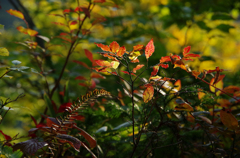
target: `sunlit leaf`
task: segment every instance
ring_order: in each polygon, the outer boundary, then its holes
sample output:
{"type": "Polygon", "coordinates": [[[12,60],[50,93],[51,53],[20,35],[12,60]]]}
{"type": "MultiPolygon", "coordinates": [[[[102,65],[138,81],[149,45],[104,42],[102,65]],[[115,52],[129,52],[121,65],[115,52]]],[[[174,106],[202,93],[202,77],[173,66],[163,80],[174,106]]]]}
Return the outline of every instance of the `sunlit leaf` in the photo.
{"type": "Polygon", "coordinates": [[[115,41],[113,41],[109,46],[112,53],[116,53],[119,49],[120,48],[119,44],[115,41]]]}
{"type": "Polygon", "coordinates": [[[137,65],[133,70],[133,73],[137,73],[135,72],[140,69],[145,65],[142,64],[137,65]]]}
{"type": "Polygon", "coordinates": [[[222,80],[218,81],[215,85],[214,82],[216,79],[214,78],[212,78],[210,82],[210,83],[209,87],[211,92],[216,93],[217,96],[220,95],[221,91],[219,91],[215,88],[222,89],[223,89],[223,81],[222,80]],[[217,88],[212,87],[214,86],[217,88]]]}
{"type": "Polygon", "coordinates": [[[112,68],[117,69],[120,63],[118,62],[120,61],[113,61],[110,63],[112,68]]]}
{"type": "Polygon", "coordinates": [[[238,121],[229,111],[224,108],[220,111],[220,117],[223,124],[228,128],[234,130],[238,128],[238,121]]]}
{"type": "Polygon", "coordinates": [[[146,45],[145,52],[146,59],[147,59],[152,55],[155,50],[154,43],[153,44],[153,39],[151,39],[149,43],[146,45]]]}
{"type": "Polygon", "coordinates": [[[15,16],[21,19],[24,19],[24,15],[19,11],[11,9],[6,11],[11,15],[15,16]]]}
{"type": "Polygon", "coordinates": [[[184,111],[189,111],[187,112],[194,111],[193,107],[191,106],[186,102],[180,98],[177,98],[176,101],[176,103],[179,105],[175,106],[175,110],[184,111]]]}
{"type": "Polygon", "coordinates": [[[143,99],[144,103],[146,103],[150,101],[150,99],[151,101],[154,95],[154,89],[152,85],[150,84],[144,86],[148,87],[144,90],[143,95],[143,99]]]}
{"type": "Polygon", "coordinates": [[[107,61],[101,60],[95,60],[95,61],[99,66],[110,67],[111,67],[111,63],[107,61]]]}
{"type": "Polygon", "coordinates": [[[30,29],[27,28],[27,29],[21,26],[18,26],[17,29],[19,31],[22,33],[27,34],[31,36],[35,36],[39,33],[37,31],[30,29]]]}
{"type": "Polygon", "coordinates": [[[187,69],[185,65],[182,61],[183,60],[176,60],[174,63],[174,68],[179,67],[182,69],[187,71],[187,69]]]}
{"type": "Polygon", "coordinates": [[[168,56],[164,56],[166,57],[161,57],[160,62],[160,63],[169,62],[171,61],[171,58],[168,56]]]}
{"type": "Polygon", "coordinates": [[[153,69],[152,73],[151,71],[151,76],[150,77],[157,75],[159,68],[159,66],[154,66],[153,69]]]}
{"type": "MultiPolygon", "coordinates": [[[[141,54],[141,52],[139,51],[134,51],[129,54],[129,59],[133,61],[132,62],[135,60],[137,60],[138,56],[142,55],[141,54]]],[[[138,60],[138,62],[139,62],[139,61],[138,60]]]]}
{"type": "Polygon", "coordinates": [[[233,94],[239,91],[240,91],[240,87],[236,86],[233,86],[231,85],[226,87],[222,90],[227,93],[233,94]]]}
{"type": "MultiPolygon", "coordinates": [[[[129,72],[125,71],[120,71],[122,72],[129,75],[129,72]]],[[[130,74],[135,76],[137,76],[133,73],[130,74]]]]}
{"type": "Polygon", "coordinates": [[[181,89],[181,80],[177,80],[174,84],[175,87],[173,88],[176,89],[178,91],[182,90],[181,89]]]}
{"type": "Polygon", "coordinates": [[[0,47],[0,56],[9,56],[9,52],[6,48],[2,47],[0,47]]]}
{"type": "Polygon", "coordinates": [[[198,98],[201,99],[206,95],[204,94],[206,93],[202,92],[202,89],[198,89],[198,98]]]}
{"type": "Polygon", "coordinates": [[[110,52],[111,51],[109,47],[110,46],[104,45],[100,43],[99,44],[95,43],[98,47],[99,47],[104,51],[109,51],[110,52]]]}
{"type": "Polygon", "coordinates": [[[117,56],[122,57],[126,51],[126,49],[123,45],[122,48],[121,46],[117,52],[117,56]]]}
{"type": "Polygon", "coordinates": [[[143,45],[137,44],[139,45],[133,46],[133,50],[135,51],[139,51],[143,49],[144,49],[144,45],[143,45]]]}
{"type": "Polygon", "coordinates": [[[188,46],[184,48],[183,51],[183,56],[185,56],[190,52],[191,46],[188,46]]]}

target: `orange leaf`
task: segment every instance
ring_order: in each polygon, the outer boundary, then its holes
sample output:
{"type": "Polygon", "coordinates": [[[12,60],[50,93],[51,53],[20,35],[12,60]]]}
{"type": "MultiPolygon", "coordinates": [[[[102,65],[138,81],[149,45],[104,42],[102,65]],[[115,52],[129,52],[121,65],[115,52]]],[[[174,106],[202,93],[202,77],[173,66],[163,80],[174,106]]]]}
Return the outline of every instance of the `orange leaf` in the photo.
{"type": "Polygon", "coordinates": [[[133,46],[134,51],[138,51],[143,49],[144,47],[144,45],[143,45],[137,44],[139,45],[133,46]]]}
{"type": "Polygon", "coordinates": [[[221,72],[225,70],[222,69],[219,69],[219,67],[218,68],[217,66],[215,70],[208,70],[207,73],[217,72],[221,72]]]}
{"type": "Polygon", "coordinates": [[[27,33],[31,36],[35,36],[39,33],[36,31],[31,29],[27,29],[27,33]]]}
{"type": "Polygon", "coordinates": [[[83,136],[88,142],[91,148],[97,147],[96,146],[97,144],[95,139],[85,131],[82,129],[74,125],[74,128],[78,129],[78,130],[82,132],[78,133],[83,136]]]}
{"type": "Polygon", "coordinates": [[[202,92],[202,89],[198,89],[198,98],[201,99],[206,95],[204,94],[206,93],[202,92]]]}
{"type": "Polygon", "coordinates": [[[190,111],[188,112],[193,111],[194,111],[193,107],[188,104],[188,103],[183,100],[178,98],[177,100],[176,98],[176,103],[178,104],[175,108],[175,110],[186,111],[190,111]]]}
{"type": "Polygon", "coordinates": [[[137,73],[135,72],[140,69],[144,66],[143,64],[139,64],[133,69],[133,73],[137,73]]]}
{"type": "Polygon", "coordinates": [[[145,51],[146,60],[147,59],[152,55],[155,50],[154,43],[153,44],[153,40],[152,38],[146,46],[145,51]]]}
{"type": "Polygon", "coordinates": [[[7,10],[7,12],[11,15],[15,16],[21,19],[24,19],[24,15],[19,11],[10,9],[11,10],[7,10]]]}
{"type": "Polygon", "coordinates": [[[98,47],[99,47],[104,51],[111,51],[109,47],[106,45],[104,45],[100,43],[99,44],[95,43],[98,47]]]}
{"type": "Polygon", "coordinates": [[[194,75],[197,80],[198,76],[202,73],[194,70],[192,72],[193,77],[194,75]]]}
{"type": "Polygon", "coordinates": [[[92,62],[92,66],[97,66],[96,62],[93,60],[93,56],[91,52],[89,50],[85,49],[84,48],[85,54],[90,61],[92,62]]]}
{"type": "Polygon", "coordinates": [[[220,117],[222,122],[227,128],[232,129],[234,130],[238,128],[238,121],[229,111],[224,108],[220,111],[220,117]]]}
{"type": "Polygon", "coordinates": [[[99,66],[110,67],[111,65],[108,61],[100,60],[95,60],[95,61],[99,66]]]}
{"type": "Polygon", "coordinates": [[[116,41],[114,41],[109,45],[111,52],[116,53],[119,49],[120,46],[119,45],[116,41]]]}
{"type": "Polygon", "coordinates": [[[171,61],[171,58],[168,56],[164,56],[166,57],[161,57],[160,62],[160,63],[169,62],[171,61]]]}
{"type": "Polygon", "coordinates": [[[138,63],[139,61],[139,59],[134,59],[136,60],[131,60],[132,63],[138,63]]]}
{"type": "Polygon", "coordinates": [[[185,65],[182,61],[183,60],[176,60],[174,63],[174,68],[179,67],[182,69],[187,71],[187,69],[185,65]]]}
{"type": "Polygon", "coordinates": [[[118,56],[122,57],[125,52],[126,52],[126,48],[123,46],[121,47],[120,48],[117,53],[117,57],[118,56]]]}
{"type": "Polygon", "coordinates": [[[157,75],[158,69],[159,71],[159,66],[154,66],[153,69],[152,73],[151,71],[151,76],[150,77],[157,75]]]}
{"type": "Polygon", "coordinates": [[[146,103],[150,101],[153,97],[154,93],[154,89],[152,85],[150,84],[144,86],[148,86],[147,87],[143,93],[143,99],[144,103],[146,103]]]}
{"type": "Polygon", "coordinates": [[[167,64],[158,64],[158,66],[162,66],[161,67],[166,69],[167,68],[170,66],[167,64]]]}
{"type": "Polygon", "coordinates": [[[174,86],[177,86],[173,89],[177,89],[175,90],[179,91],[181,90],[181,80],[177,80],[174,84],[174,86]]]}
{"type": "Polygon", "coordinates": [[[21,26],[19,26],[18,25],[17,30],[21,32],[21,33],[28,34],[31,36],[35,36],[39,33],[36,31],[31,29],[27,29],[21,26]]]}
{"type": "Polygon", "coordinates": [[[233,94],[239,91],[240,91],[240,87],[234,86],[230,86],[226,87],[222,90],[227,93],[233,94]]]}

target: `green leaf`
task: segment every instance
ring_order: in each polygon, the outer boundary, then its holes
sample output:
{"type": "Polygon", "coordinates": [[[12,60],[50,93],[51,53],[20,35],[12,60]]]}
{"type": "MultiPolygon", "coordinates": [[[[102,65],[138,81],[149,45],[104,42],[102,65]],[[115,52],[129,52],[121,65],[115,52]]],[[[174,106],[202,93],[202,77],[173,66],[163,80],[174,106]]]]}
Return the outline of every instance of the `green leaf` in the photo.
{"type": "Polygon", "coordinates": [[[227,14],[214,14],[211,19],[214,20],[234,20],[233,17],[227,14]]]}
{"type": "Polygon", "coordinates": [[[229,29],[234,28],[236,28],[234,26],[223,24],[221,24],[216,27],[216,28],[224,32],[229,33],[229,29]]]}
{"type": "Polygon", "coordinates": [[[50,111],[52,117],[56,117],[56,114],[54,110],[50,99],[46,93],[44,93],[44,99],[50,111]]]}
{"type": "Polygon", "coordinates": [[[3,145],[0,141],[0,157],[3,155],[7,157],[5,158],[21,158],[23,154],[20,150],[13,152],[13,151],[12,147],[6,146],[6,144],[3,148],[2,145],[3,145]]]}
{"type": "Polygon", "coordinates": [[[0,47],[0,56],[9,56],[9,53],[7,49],[3,47],[0,47]]]}

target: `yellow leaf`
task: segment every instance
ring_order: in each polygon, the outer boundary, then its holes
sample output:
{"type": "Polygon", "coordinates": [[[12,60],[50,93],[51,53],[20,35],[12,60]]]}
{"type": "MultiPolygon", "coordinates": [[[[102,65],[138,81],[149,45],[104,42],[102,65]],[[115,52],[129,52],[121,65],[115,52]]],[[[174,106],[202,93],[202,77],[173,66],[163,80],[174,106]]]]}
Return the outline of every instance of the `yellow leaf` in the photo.
{"type": "Polygon", "coordinates": [[[138,57],[139,55],[140,57],[141,53],[140,51],[134,51],[130,53],[129,58],[131,60],[136,60],[138,57]]]}
{"type": "Polygon", "coordinates": [[[147,87],[143,93],[143,101],[146,103],[150,101],[153,97],[154,93],[154,89],[152,85],[150,84],[148,84],[147,87]]]}
{"type": "Polygon", "coordinates": [[[209,87],[211,92],[216,93],[216,94],[218,97],[221,93],[222,92],[218,90],[215,88],[222,89],[223,89],[223,81],[221,80],[219,81],[215,84],[213,84],[215,80],[215,78],[212,78],[210,82],[210,83],[209,87]],[[214,86],[217,88],[212,87],[214,86]]]}
{"type": "Polygon", "coordinates": [[[24,19],[24,15],[19,11],[10,9],[11,10],[7,10],[7,12],[11,15],[15,16],[21,19],[24,19]]]}
{"type": "Polygon", "coordinates": [[[111,63],[111,67],[115,69],[117,69],[120,63],[117,61],[112,61],[111,63]]]}
{"type": "Polygon", "coordinates": [[[2,47],[0,47],[0,56],[9,56],[9,52],[6,48],[2,47]]]}

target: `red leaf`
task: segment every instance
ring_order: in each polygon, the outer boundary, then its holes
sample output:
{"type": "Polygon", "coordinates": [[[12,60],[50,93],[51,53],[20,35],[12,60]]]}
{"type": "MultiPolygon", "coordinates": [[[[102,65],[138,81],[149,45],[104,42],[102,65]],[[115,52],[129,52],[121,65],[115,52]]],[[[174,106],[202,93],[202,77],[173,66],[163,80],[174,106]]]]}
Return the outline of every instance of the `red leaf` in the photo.
{"type": "Polygon", "coordinates": [[[33,138],[35,139],[30,139],[26,141],[18,143],[14,145],[13,145],[12,149],[13,147],[13,151],[15,151],[19,149],[24,153],[30,155],[31,155],[35,154],[38,150],[47,145],[49,144],[46,142],[40,142],[39,143],[38,138],[33,138]]]}
{"type": "Polygon", "coordinates": [[[104,79],[107,78],[98,73],[94,72],[91,73],[91,78],[99,78],[104,79]]]}
{"type": "Polygon", "coordinates": [[[215,70],[208,70],[207,73],[217,72],[221,72],[225,70],[222,69],[219,69],[219,67],[218,68],[217,66],[215,70]]]}
{"type": "Polygon", "coordinates": [[[70,9],[67,9],[63,10],[64,15],[66,13],[74,12],[70,9]]]}
{"type": "Polygon", "coordinates": [[[170,66],[168,64],[158,64],[158,66],[162,66],[161,67],[166,69],[170,66]]]}
{"type": "Polygon", "coordinates": [[[111,46],[109,46],[112,53],[116,53],[119,49],[120,46],[119,45],[116,41],[114,41],[109,45],[111,46]]]}
{"type": "MultiPolygon", "coordinates": [[[[120,71],[122,72],[129,75],[129,73],[126,71],[120,71]]],[[[133,73],[130,74],[132,75],[137,76],[133,73]]]]}
{"type": "Polygon", "coordinates": [[[144,103],[146,103],[150,101],[153,97],[154,93],[154,89],[152,85],[150,84],[146,84],[148,85],[144,85],[147,87],[143,93],[143,99],[144,103]]]}
{"type": "Polygon", "coordinates": [[[35,126],[37,126],[37,122],[35,118],[31,115],[31,118],[34,122],[35,126]]]}
{"type": "Polygon", "coordinates": [[[99,44],[95,43],[98,47],[99,47],[104,51],[109,51],[110,52],[111,51],[109,47],[106,45],[104,45],[100,43],[99,44]]]}
{"type": "Polygon", "coordinates": [[[89,50],[85,49],[84,48],[85,54],[90,61],[92,62],[92,66],[96,66],[97,65],[95,61],[93,60],[93,56],[91,52],[89,50]]]}
{"type": "Polygon", "coordinates": [[[189,53],[189,52],[191,48],[191,46],[188,46],[184,48],[183,51],[183,56],[185,57],[186,54],[189,53]]]}
{"type": "Polygon", "coordinates": [[[107,1],[105,0],[95,0],[92,2],[97,3],[103,3],[107,1]]]}
{"type": "Polygon", "coordinates": [[[85,14],[86,17],[90,18],[90,13],[88,9],[89,8],[83,7],[81,7],[81,8],[85,14]]]}
{"type": "Polygon", "coordinates": [[[71,115],[70,118],[73,119],[78,120],[84,122],[85,121],[85,117],[81,115],[76,114],[78,115],[74,116],[71,115]]]}
{"type": "Polygon", "coordinates": [[[187,55],[183,57],[200,57],[200,55],[196,54],[187,54],[187,55]]]}
{"type": "Polygon", "coordinates": [[[91,86],[89,88],[91,89],[95,89],[96,85],[96,83],[92,78],[91,82],[91,86]]]}
{"type": "Polygon", "coordinates": [[[133,73],[137,73],[135,72],[140,69],[145,65],[142,64],[137,65],[133,70],[133,73]]]}
{"type": "Polygon", "coordinates": [[[152,73],[151,71],[151,76],[149,77],[154,76],[157,74],[157,73],[159,69],[159,66],[154,66],[153,69],[152,73]]]}
{"type": "Polygon", "coordinates": [[[11,15],[15,16],[21,19],[24,19],[24,15],[19,11],[10,9],[11,10],[7,10],[7,12],[11,15]]]}
{"type": "Polygon", "coordinates": [[[65,108],[66,109],[69,107],[71,107],[72,103],[68,102],[69,103],[65,103],[60,106],[58,110],[58,114],[59,113],[65,112],[65,108]]]}
{"type": "Polygon", "coordinates": [[[80,132],[81,130],[80,134],[88,141],[91,148],[92,148],[96,147],[97,144],[95,139],[85,131],[82,129],[74,125],[74,128],[78,129],[80,132]]]}
{"type": "Polygon", "coordinates": [[[9,136],[3,133],[1,129],[0,132],[5,138],[5,140],[11,140],[13,139],[9,136]]]}
{"type": "Polygon", "coordinates": [[[83,11],[80,6],[79,6],[75,8],[74,12],[83,12],[83,11]]]}
{"type": "Polygon", "coordinates": [[[78,76],[74,79],[77,80],[88,80],[83,76],[78,76]]]}
{"type": "MultiPolygon", "coordinates": [[[[57,112],[57,107],[54,101],[52,100],[51,99],[52,106],[55,112],[56,114],[57,112]]],[[[63,91],[63,95],[64,97],[64,93],[63,91]]],[[[65,92],[65,89],[64,90],[65,92]]]]}
{"type": "Polygon", "coordinates": [[[78,64],[83,66],[88,69],[92,69],[85,63],[80,61],[74,60],[72,61],[78,64]]]}
{"type": "Polygon", "coordinates": [[[88,87],[89,86],[84,83],[79,83],[79,85],[84,87],[88,87]]]}
{"type": "Polygon", "coordinates": [[[70,25],[75,25],[79,22],[75,21],[72,21],[71,20],[70,25]]]}
{"type": "Polygon", "coordinates": [[[153,39],[151,39],[149,43],[147,45],[145,49],[145,54],[147,60],[151,55],[152,55],[155,50],[154,43],[153,44],[153,39]]]}
{"type": "Polygon", "coordinates": [[[122,57],[126,51],[126,49],[123,45],[122,48],[121,46],[117,53],[117,57],[118,56],[122,57]]]}

